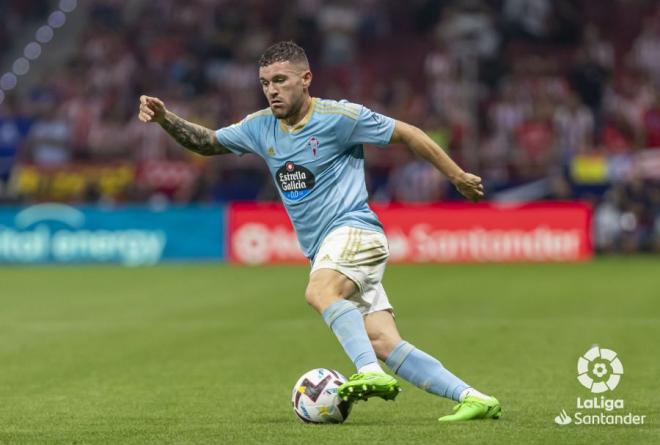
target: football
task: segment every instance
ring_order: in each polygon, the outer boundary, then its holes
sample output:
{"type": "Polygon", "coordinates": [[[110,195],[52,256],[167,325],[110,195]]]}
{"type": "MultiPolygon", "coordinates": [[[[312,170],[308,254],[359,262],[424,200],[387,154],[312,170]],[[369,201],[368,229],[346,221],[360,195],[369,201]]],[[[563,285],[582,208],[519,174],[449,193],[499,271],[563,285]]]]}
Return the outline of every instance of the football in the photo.
{"type": "Polygon", "coordinates": [[[346,420],[350,412],[352,404],[339,398],[337,394],[338,389],[347,379],[337,371],[323,368],[317,368],[309,371],[302,375],[295,384],[292,391],[292,404],[294,412],[300,420],[306,423],[341,423],[346,420]]]}

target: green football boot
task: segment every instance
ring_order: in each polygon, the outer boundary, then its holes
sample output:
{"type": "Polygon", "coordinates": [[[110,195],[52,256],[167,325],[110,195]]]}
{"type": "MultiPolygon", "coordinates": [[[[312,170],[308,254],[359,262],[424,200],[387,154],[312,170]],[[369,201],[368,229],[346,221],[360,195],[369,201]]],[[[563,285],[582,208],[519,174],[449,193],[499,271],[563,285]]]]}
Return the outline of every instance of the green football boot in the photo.
{"type": "Polygon", "coordinates": [[[501,415],[501,407],[499,402],[495,397],[490,397],[486,400],[477,397],[469,396],[461,403],[460,403],[453,408],[455,413],[450,415],[444,416],[438,419],[441,422],[447,422],[462,421],[476,419],[489,419],[487,418],[498,419],[501,415]]]}
{"type": "Polygon", "coordinates": [[[359,400],[366,400],[371,397],[380,397],[386,400],[394,400],[401,390],[401,389],[396,379],[388,374],[375,372],[366,372],[352,375],[349,380],[338,388],[338,395],[342,400],[353,402],[359,400]]]}

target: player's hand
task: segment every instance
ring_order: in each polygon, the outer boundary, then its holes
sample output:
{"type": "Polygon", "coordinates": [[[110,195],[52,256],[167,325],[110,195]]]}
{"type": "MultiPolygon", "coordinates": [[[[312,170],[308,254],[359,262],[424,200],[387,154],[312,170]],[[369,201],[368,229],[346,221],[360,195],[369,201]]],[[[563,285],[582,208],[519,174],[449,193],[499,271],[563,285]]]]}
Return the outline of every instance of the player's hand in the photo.
{"type": "Polygon", "coordinates": [[[140,100],[138,118],[143,122],[162,122],[167,112],[164,103],[158,98],[141,95],[140,100]]]}
{"type": "Polygon", "coordinates": [[[463,173],[455,182],[454,184],[458,191],[466,198],[473,202],[477,202],[484,197],[484,190],[481,178],[478,176],[468,173],[463,173]]]}

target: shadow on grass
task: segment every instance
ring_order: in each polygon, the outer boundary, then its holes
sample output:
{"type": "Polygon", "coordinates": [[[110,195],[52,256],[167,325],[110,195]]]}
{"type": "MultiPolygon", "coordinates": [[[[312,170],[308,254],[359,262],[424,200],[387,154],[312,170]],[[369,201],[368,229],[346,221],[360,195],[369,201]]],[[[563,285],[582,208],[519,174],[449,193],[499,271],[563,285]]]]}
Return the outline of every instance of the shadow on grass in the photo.
{"type": "Polygon", "coordinates": [[[287,416],[269,417],[261,417],[251,420],[250,423],[256,425],[276,425],[293,427],[298,426],[309,428],[371,428],[376,427],[383,428],[392,427],[403,424],[407,426],[439,426],[453,428],[465,427],[466,423],[441,424],[433,419],[423,418],[399,418],[365,419],[355,419],[349,418],[345,423],[337,424],[327,424],[305,423],[299,420],[292,414],[291,417],[287,416]]]}

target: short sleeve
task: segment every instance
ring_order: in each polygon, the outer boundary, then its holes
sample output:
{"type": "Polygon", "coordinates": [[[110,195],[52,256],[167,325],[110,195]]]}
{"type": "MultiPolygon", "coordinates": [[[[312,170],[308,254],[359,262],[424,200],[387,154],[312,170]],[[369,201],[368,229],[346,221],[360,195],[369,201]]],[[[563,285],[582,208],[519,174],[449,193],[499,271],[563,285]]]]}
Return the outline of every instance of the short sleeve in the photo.
{"type": "Polygon", "coordinates": [[[375,112],[361,105],[353,126],[349,133],[346,141],[348,145],[369,144],[373,144],[381,146],[389,144],[394,130],[395,123],[394,119],[375,112]]]}
{"type": "Polygon", "coordinates": [[[254,153],[256,150],[256,143],[252,135],[251,129],[249,125],[249,119],[246,118],[239,122],[229,126],[216,130],[215,134],[217,139],[220,144],[239,156],[249,153],[254,153]]]}

